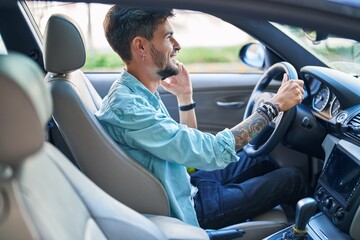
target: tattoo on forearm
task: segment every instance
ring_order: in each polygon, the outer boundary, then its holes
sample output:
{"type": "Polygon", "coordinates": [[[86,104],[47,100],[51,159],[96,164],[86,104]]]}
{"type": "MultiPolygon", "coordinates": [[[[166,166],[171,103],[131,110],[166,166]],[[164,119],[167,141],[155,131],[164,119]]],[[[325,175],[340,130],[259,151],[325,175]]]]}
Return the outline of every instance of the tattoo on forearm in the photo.
{"type": "Polygon", "coordinates": [[[236,150],[238,150],[245,146],[248,143],[261,132],[268,123],[268,121],[262,116],[259,113],[255,112],[249,117],[245,120],[231,129],[232,134],[234,135],[235,141],[235,146],[236,150]]]}

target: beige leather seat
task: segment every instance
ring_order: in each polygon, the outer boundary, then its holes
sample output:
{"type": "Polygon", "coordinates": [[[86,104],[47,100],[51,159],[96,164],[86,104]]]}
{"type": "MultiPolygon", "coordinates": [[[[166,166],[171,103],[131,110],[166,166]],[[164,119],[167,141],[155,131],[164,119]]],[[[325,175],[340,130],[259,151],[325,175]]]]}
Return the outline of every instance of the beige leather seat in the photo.
{"type": "Polygon", "coordinates": [[[136,212],[112,198],[88,179],[56,148],[44,140],[45,127],[52,113],[52,103],[50,94],[43,80],[43,75],[39,67],[31,60],[23,55],[13,54],[7,56],[0,56],[0,129],[0,239],[44,239],[48,240],[83,239],[132,239],[136,240],[143,239],[210,239],[204,230],[186,224],[174,218],[150,215],[144,216],[136,212]]]}
{"type": "Polygon", "coordinates": [[[64,138],[80,169],[99,186],[115,198],[133,209],[142,213],[165,215],[169,215],[169,204],[164,189],[158,180],[138,163],[128,157],[104,131],[93,114],[100,108],[101,99],[85,75],[79,69],[85,64],[85,49],[82,37],[76,25],[64,16],[56,15],[49,19],[45,35],[45,51],[44,56],[45,68],[48,72],[46,79],[50,86],[54,104],[54,117],[64,138]]]}
{"type": "MultiPolygon", "coordinates": [[[[128,157],[105,132],[93,114],[100,108],[101,99],[85,75],[79,69],[85,64],[85,49],[81,34],[74,22],[64,15],[53,15],[48,22],[45,34],[45,51],[44,56],[45,68],[48,72],[46,79],[50,86],[54,102],[54,117],[57,124],[76,161],[83,172],[99,186],[119,201],[141,213],[148,213],[169,216],[169,203],[165,192],[159,181],[150,173],[134,160],[128,157]]],[[[287,220],[282,210],[275,209],[257,218],[253,221],[239,224],[234,227],[243,228],[246,232],[244,239],[259,239],[287,226],[287,220]]]]}

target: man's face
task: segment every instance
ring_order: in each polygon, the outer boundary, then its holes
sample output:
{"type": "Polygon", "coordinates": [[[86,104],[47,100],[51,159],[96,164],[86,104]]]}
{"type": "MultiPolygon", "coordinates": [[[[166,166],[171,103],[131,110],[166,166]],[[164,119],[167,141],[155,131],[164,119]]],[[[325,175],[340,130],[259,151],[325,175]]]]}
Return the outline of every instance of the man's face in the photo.
{"type": "Polygon", "coordinates": [[[179,70],[174,59],[172,59],[176,57],[176,53],[180,50],[180,46],[173,36],[173,31],[167,19],[165,22],[159,24],[153,35],[153,39],[150,42],[150,47],[152,59],[154,64],[157,69],[157,74],[163,79],[178,74],[179,70]]]}

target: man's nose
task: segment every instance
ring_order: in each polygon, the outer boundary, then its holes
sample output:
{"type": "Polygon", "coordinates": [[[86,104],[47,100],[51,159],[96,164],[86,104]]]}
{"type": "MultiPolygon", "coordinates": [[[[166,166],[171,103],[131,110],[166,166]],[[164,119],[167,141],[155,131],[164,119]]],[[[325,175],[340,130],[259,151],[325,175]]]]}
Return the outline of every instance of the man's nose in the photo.
{"type": "Polygon", "coordinates": [[[177,51],[179,51],[181,48],[180,44],[177,42],[175,38],[173,38],[173,48],[177,51]]]}

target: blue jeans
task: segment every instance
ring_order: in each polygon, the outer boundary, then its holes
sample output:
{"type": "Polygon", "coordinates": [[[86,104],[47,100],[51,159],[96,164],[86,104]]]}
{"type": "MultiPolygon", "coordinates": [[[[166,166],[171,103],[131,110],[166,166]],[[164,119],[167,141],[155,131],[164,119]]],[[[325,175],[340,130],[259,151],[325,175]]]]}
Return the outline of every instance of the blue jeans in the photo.
{"type": "Polygon", "coordinates": [[[216,229],[238,223],[243,222],[269,210],[282,203],[296,205],[297,201],[307,195],[308,186],[301,172],[294,168],[279,168],[277,164],[267,156],[253,159],[249,158],[242,151],[237,154],[240,158],[239,162],[232,163],[224,169],[212,171],[197,171],[191,175],[191,183],[199,189],[194,199],[197,216],[200,226],[205,229],[216,229]]]}

